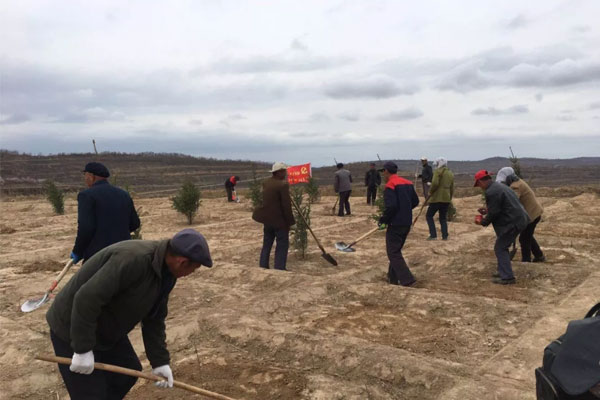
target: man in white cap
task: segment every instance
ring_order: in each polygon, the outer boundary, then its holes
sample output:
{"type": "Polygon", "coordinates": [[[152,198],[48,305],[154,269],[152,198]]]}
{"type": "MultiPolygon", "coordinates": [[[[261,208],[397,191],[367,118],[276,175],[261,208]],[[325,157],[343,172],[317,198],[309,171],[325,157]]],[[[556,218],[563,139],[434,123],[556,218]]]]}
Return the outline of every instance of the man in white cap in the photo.
{"type": "Polygon", "coordinates": [[[417,176],[422,179],[423,190],[423,194],[426,200],[429,195],[429,190],[432,183],[433,175],[433,171],[431,166],[430,166],[426,157],[421,157],[422,168],[422,172],[417,176]]]}
{"type": "Polygon", "coordinates": [[[260,257],[259,266],[268,270],[270,254],[273,244],[276,238],[275,262],[274,268],[278,270],[286,270],[287,257],[289,246],[289,231],[291,226],[295,224],[295,220],[293,214],[289,189],[289,185],[286,179],[288,165],[281,162],[275,162],[271,168],[272,177],[267,179],[263,183],[263,201],[262,206],[258,207],[253,213],[252,218],[256,221],[264,225],[263,232],[264,232],[263,245],[260,257]]]}

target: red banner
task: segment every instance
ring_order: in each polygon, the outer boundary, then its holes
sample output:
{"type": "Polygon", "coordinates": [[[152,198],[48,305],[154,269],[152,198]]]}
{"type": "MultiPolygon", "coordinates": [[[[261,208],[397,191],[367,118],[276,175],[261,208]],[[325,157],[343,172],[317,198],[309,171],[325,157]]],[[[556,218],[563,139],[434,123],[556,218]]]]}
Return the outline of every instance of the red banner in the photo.
{"type": "Polygon", "coordinates": [[[291,185],[302,183],[308,183],[308,179],[312,176],[311,167],[311,163],[301,165],[291,166],[287,168],[288,182],[291,185]]]}

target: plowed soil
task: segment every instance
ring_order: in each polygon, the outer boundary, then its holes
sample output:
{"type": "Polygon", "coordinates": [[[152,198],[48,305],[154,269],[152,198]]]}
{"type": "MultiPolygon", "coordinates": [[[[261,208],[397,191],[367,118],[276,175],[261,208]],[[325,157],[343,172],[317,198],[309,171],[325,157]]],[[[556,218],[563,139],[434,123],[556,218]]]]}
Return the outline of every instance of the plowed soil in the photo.
{"type": "MultiPolygon", "coordinates": [[[[353,216],[340,218],[328,214],[335,199],[327,196],[313,207],[312,228],[340,266],[329,266],[312,240],[305,258],[290,250],[287,272],[260,269],[257,262],[262,240],[262,226],[252,221],[248,199],[236,204],[220,199],[205,199],[193,227],[207,236],[215,264],[211,270],[204,268],[178,282],[170,297],[167,333],[175,379],[238,399],[457,399],[535,399],[534,368],[540,365],[544,346],[564,331],[569,320],[580,318],[600,298],[600,265],[597,248],[600,235],[600,208],[597,194],[582,194],[575,197],[540,197],[546,210],[535,234],[547,257],[546,263],[522,263],[518,253],[513,264],[518,284],[510,286],[494,286],[489,279],[495,270],[494,231],[471,223],[482,198],[478,196],[455,199],[459,219],[450,223],[450,241],[425,241],[428,234],[424,214],[410,234],[403,253],[418,282],[414,288],[395,287],[386,283],[387,261],[383,231],[358,244],[354,253],[336,252],[334,242],[349,242],[375,226],[369,216],[375,211],[360,198],[352,197],[353,216]]],[[[76,201],[71,196],[66,203],[64,216],[53,215],[50,205],[41,198],[1,199],[0,208],[0,379],[3,383],[0,399],[69,399],[55,365],[33,360],[35,354],[52,354],[45,314],[48,304],[30,314],[19,311],[23,301],[41,296],[65,264],[76,234],[76,201]]],[[[137,198],[135,206],[142,206],[142,237],[149,240],[167,238],[186,227],[185,218],[172,210],[169,198],[137,198]]],[[[140,379],[129,395],[129,399],[178,399],[203,398],[176,388],[166,391],[140,379]]],[[[129,334],[146,370],[150,368],[145,355],[139,327],[129,334]]],[[[78,270],[75,266],[57,290],[78,270]]]]}

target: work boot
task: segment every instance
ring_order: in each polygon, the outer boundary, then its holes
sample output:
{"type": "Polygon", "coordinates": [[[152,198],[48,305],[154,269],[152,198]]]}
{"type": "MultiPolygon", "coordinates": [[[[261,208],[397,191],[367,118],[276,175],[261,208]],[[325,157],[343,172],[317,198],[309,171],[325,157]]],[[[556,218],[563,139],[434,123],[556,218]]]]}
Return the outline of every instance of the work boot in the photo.
{"type": "Polygon", "coordinates": [[[544,262],[546,261],[546,257],[542,255],[543,256],[539,258],[535,257],[534,256],[533,262],[536,263],[544,262]]]}
{"type": "Polygon", "coordinates": [[[506,279],[502,279],[498,277],[499,278],[494,278],[492,279],[492,283],[496,284],[505,285],[515,284],[516,283],[516,279],[514,278],[506,279]]]}
{"type": "Polygon", "coordinates": [[[430,241],[435,240],[437,240],[437,237],[433,237],[431,236],[426,239],[426,240],[430,241]]]}
{"type": "Polygon", "coordinates": [[[498,272],[496,272],[492,274],[492,277],[495,278],[500,278],[500,276],[498,272]]]}
{"type": "Polygon", "coordinates": [[[443,242],[444,241],[447,241],[448,239],[448,237],[442,237],[443,242]]]}

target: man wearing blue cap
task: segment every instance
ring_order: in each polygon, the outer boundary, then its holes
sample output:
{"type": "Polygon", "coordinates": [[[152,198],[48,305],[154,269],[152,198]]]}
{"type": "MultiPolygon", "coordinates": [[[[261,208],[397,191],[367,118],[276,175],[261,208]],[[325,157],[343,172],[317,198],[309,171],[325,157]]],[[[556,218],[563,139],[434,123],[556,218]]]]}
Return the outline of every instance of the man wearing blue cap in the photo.
{"type": "Polygon", "coordinates": [[[117,242],[130,239],[130,233],[140,227],[140,221],[132,200],[127,192],[110,184],[107,179],[110,175],[109,171],[103,164],[96,162],[89,162],[84,169],[84,179],[88,188],[78,194],[78,224],[77,235],[71,256],[75,265],[82,258],[85,262],[97,252],[105,247],[117,242]]]}
{"type": "Polygon", "coordinates": [[[140,322],[146,354],[155,374],[166,378],[156,384],[161,387],[173,387],[173,375],[170,365],[170,356],[166,346],[165,319],[168,313],[168,298],[178,278],[189,275],[202,265],[210,268],[213,264],[206,239],[194,229],[185,229],[169,239],[158,241],[137,240],[120,242],[104,248],[88,260],[57,295],[46,316],[50,329],[50,337],[57,356],[73,358],[70,366],[58,365],[71,399],[122,399],[136,382],[137,378],[94,369],[94,362],[101,362],[141,371],[142,366],[128,338],[128,333],[140,322]]]}

